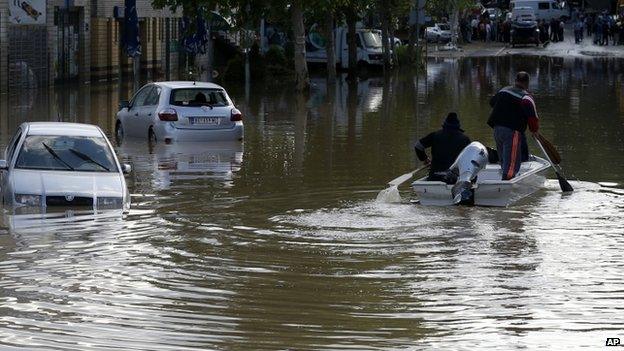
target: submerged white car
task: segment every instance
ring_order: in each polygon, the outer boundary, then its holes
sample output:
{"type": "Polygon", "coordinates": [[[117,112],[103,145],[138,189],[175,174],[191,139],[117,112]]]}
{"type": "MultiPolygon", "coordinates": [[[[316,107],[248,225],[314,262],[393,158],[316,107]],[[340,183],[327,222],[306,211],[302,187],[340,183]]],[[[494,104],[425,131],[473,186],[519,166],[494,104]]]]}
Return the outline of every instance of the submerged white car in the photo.
{"type": "Polygon", "coordinates": [[[98,209],[129,209],[130,197],[124,177],[131,170],[129,165],[120,165],[109,141],[101,129],[94,125],[54,122],[35,122],[21,124],[5,150],[5,159],[0,161],[0,180],[3,205],[14,208],[33,207],[44,209],[54,207],[74,207],[98,209]]]}
{"type": "Polygon", "coordinates": [[[244,132],[241,112],[236,108],[224,88],[216,84],[201,82],[158,82],[147,84],[138,91],[130,101],[121,101],[119,108],[115,129],[118,140],[128,137],[144,138],[153,141],[163,141],[167,143],[174,141],[223,141],[242,140],[244,132]]]}

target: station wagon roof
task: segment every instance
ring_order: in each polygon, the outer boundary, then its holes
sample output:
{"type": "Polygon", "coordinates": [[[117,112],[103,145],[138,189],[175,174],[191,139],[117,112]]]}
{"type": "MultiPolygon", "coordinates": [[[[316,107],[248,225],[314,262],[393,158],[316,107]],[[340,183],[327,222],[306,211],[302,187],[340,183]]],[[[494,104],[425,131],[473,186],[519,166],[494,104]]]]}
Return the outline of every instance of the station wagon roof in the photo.
{"type": "Polygon", "coordinates": [[[155,84],[172,89],[187,88],[201,88],[218,89],[222,89],[224,88],[214,83],[204,82],[182,81],[169,81],[165,82],[155,82],[155,84]]]}
{"type": "Polygon", "coordinates": [[[102,137],[103,135],[100,129],[95,125],[75,123],[61,122],[32,122],[24,124],[28,131],[28,135],[48,135],[71,136],[79,136],[102,137]]]}

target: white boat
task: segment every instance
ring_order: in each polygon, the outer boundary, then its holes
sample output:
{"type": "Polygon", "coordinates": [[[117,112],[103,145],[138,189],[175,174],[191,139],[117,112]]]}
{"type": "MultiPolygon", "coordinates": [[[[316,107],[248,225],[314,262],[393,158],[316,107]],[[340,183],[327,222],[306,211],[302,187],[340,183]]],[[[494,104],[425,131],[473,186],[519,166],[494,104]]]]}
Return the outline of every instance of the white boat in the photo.
{"type": "MultiPolygon", "coordinates": [[[[474,204],[478,206],[487,206],[506,207],[532,194],[543,187],[546,179],[545,173],[550,166],[549,162],[542,158],[531,155],[528,162],[523,162],[517,175],[511,180],[503,181],[501,168],[499,164],[489,164],[478,173],[476,182],[473,186],[474,194],[474,204]]],[[[441,181],[427,181],[425,177],[412,182],[412,188],[417,194],[422,205],[447,206],[455,204],[451,191],[453,184],[449,185],[441,181]]]]}

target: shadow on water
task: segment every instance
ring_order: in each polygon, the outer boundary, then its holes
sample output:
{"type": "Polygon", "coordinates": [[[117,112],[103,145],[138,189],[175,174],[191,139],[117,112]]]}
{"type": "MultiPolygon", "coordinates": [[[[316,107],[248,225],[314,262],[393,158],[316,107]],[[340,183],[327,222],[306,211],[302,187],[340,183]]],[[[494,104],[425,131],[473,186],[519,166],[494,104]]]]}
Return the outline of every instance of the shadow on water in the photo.
{"type": "MultiPolygon", "coordinates": [[[[162,350],[175,349],[382,349],[419,348],[496,349],[511,343],[533,348],[601,346],[610,330],[623,328],[620,301],[623,192],[620,174],[624,174],[624,98],[622,61],[607,59],[512,58],[468,58],[458,61],[430,61],[426,74],[417,75],[401,72],[386,76],[372,76],[355,83],[340,79],[331,85],[323,78],[313,78],[310,94],[299,95],[286,88],[251,87],[247,95],[243,86],[225,85],[245,117],[245,143],[149,144],[142,140],[126,140],[116,147],[121,162],[131,163],[134,171],[128,178],[133,204],[129,214],[109,216],[76,213],[18,217],[6,213],[0,236],[0,341],[5,347],[162,350]],[[458,110],[463,127],[472,138],[492,145],[491,131],[486,125],[489,97],[521,68],[530,72],[544,133],[560,148],[566,171],[584,181],[574,181],[575,194],[562,196],[555,181],[549,181],[545,189],[509,208],[424,207],[407,203],[383,204],[373,200],[389,180],[414,168],[413,144],[418,138],[439,127],[450,109],[458,110]]],[[[4,144],[22,121],[63,120],[98,124],[111,136],[120,88],[114,85],[93,85],[17,93],[0,97],[0,143],[4,144]]],[[[412,196],[405,186],[400,193],[406,200],[412,196]]]]}

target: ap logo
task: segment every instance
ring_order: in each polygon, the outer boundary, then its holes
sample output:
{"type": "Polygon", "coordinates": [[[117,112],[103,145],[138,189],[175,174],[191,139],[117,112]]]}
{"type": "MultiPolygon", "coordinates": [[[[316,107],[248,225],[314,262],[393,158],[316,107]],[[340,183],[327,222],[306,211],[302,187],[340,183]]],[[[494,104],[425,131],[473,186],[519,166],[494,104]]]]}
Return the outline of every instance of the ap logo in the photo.
{"type": "Polygon", "coordinates": [[[620,345],[620,339],[618,338],[607,338],[606,342],[606,346],[624,346],[624,345],[620,345]]]}

